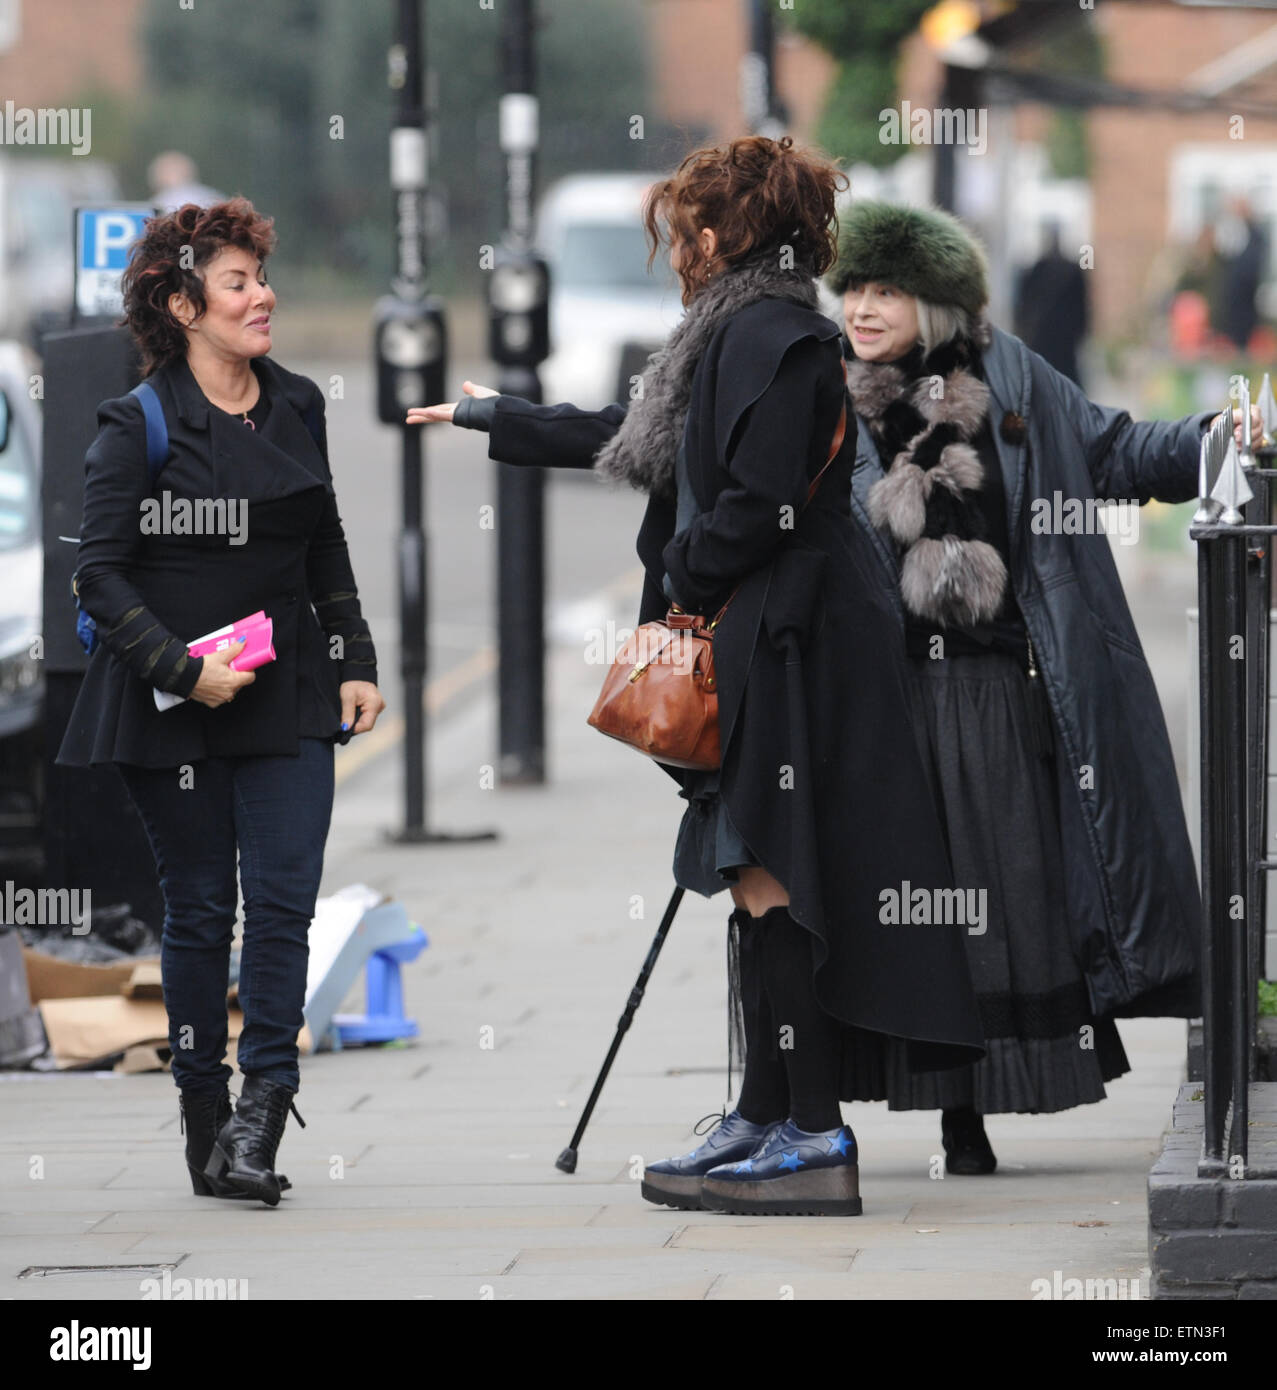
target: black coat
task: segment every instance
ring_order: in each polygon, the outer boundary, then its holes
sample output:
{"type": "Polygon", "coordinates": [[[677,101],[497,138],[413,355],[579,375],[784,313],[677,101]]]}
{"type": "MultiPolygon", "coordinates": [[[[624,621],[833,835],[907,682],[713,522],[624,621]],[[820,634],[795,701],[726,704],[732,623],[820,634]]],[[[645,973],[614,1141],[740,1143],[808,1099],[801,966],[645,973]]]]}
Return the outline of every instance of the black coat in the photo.
{"type": "MultiPolygon", "coordinates": [[[[908,714],[903,641],[874,579],[871,546],[848,517],[854,433],[851,429],[811,506],[800,512],[810,479],[821,469],[844,397],[837,327],[823,315],[770,298],[741,310],[717,331],[696,368],[685,433],[689,475],[702,515],[676,539],[674,506],[651,499],[637,541],[646,574],[640,622],[663,615],[668,605],[660,589],[667,571],[681,606],[711,612],[741,583],[714,638],[723,762],[720,786],[733,823],[761,862],[790,892],[790,912],[816,937],[816,992],[826,1011],[846,1024],[842,1097],[872,1099],[886,1093],[864,1030],[907,1039],[912,1067],[939,1068],[977,1061],[985,1048],[958,925],[885,924],[880,915],[884,890],[940,890],[953,885],[946,848],[908,714]],[[783,506],[798,515],[790,530],[781,522],[783,506]]],[[[540,407],[502,396],[491,424],[490,456],[513,463],[585,467],[624,417],[621,406],[586,413],[569,406],[540,407]]]]}
{"type": "MultiPolygon", "coordinates": [[[[1200,437],[1211,417],[1209,413],[1171,422],[1133,422],[1126,411],[1095,405],[1072,383],[1012,335],[996,330],[983,359],[994,439],[1004,481],[1011,552],[1010,580],[1045,680],[1057,738],[1056,768],[1068,916],[1076,955],[1085,972],[1093,1011],[1098,1016],[1193,1016],[1199,1012],[1200,899],[1172,753],[1157,693],[1122,588],[1107,535],[1035,528],[1035,500],[1105,498],[1181,502],[1196,496],[1200,437]]],[[[867,510],[868,492],[883,470],[868,428],[860,429],[853,482],[852,510],[878,556],[873,583],[892,603],[903,628],[897,557],[888,537],[871,526],[867,510]]]]}
{"type": "Polygon", "coordinates": [[[78,571],[81,606],[97,621],[98,639],[56,761],[81,766],[113,762],[170,768],[211,756],[296,755],[300,736],[335,738],[341,727],[339,685],[344,680],[376,681],[375,653],[360,608],[331,480],[324,429],[318,447],[303,418],[308,410],[323,410],[323,394],[314,383],[263,357],[253,364],[272,406],[260,432],[208,404],[183,357],[149,377],[159,397],[169,432],[170,458],[150,491],[142,406],[132,394],[102,402],[98,409],[99,433],[88,451],[78,571]],[[275,657],[230,703],[211,709],[193,700],[162,712],[154,706],[154,687],[188,697],[204,663],[185,654],[187,642],[261,609],[273,620],[275,657]],[[146,534],[141,524],[143,504],[168,492],[171,518],[181,515],[177,500],[229,499],[247,503],[243,544],[230,535],[146,534]]]}
{"type": "Polygon", "coordinates": [[[1056,370],[1074,382],[1079,382],[1078,349],[1089,330],[1088,280],[1086,272],[1073,260],[1055,252],[1046,255],[1028,269],[1019,288],[1017,311],[1017,333],[1030,349],[1037,352],[1056,370]]]}

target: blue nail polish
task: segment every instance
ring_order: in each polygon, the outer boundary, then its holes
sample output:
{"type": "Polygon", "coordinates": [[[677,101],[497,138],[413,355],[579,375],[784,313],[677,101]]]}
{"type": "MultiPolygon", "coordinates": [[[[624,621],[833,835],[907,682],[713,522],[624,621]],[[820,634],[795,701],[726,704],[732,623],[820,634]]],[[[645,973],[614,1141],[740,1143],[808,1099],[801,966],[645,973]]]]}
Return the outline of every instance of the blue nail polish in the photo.
{"type": "Polygon", "coordinates": [[[350,726],[348,722],[343,722],[341,726],[342,730],[344,731],[348,730],[350,726]]]}

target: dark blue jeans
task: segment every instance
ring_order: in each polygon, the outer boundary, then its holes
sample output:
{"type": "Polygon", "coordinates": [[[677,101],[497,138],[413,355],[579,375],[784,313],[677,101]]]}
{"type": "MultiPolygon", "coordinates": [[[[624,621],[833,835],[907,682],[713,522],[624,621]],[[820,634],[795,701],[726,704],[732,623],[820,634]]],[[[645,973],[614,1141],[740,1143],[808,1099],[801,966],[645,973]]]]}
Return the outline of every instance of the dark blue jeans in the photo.
{"type": "Polygon", "coordinates": [[[237,854],[245,904],[238,998],[245,1018],[237,1056],[240,1071],[299,1089],[297,1035],[302,1026],[308,956],[308,930],[315,908],[333,800],[333,744],[325,739],[302,738],[298,756],[214,758],[190,764],[184,787],[180,770],[118,766],[149,836],[166,907],[161,959],[174,1080],[181,1089],[222,1089],[233,1073],[226,1063],[229,962],[237,907],[237,854]]]}

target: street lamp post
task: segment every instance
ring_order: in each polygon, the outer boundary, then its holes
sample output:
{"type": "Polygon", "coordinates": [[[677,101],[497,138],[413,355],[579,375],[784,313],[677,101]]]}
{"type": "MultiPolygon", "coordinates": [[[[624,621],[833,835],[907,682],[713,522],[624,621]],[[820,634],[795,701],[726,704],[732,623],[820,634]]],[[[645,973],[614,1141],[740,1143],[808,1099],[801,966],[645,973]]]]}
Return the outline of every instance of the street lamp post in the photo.
{"type": "Polygon", "coordinates": [[[394,198],[397,271],[390,294],[377,302],[374,319],[378,419],[401,430],[402,521],[398,554],[398,586],[400,621],[400,660],[404,713],[404,817],[402,827],[388,838],[403,845],[494,838],[491,831],[458,836],[427,831],[425,816],[425,683],[427,670],[428,552],[424,524],[423,434],[420,428],[404,424],[408,407],[444,398],[448,336],[442,302],[428,294],[425,213],[428,161],[428,130],[423,88],[424,60],[420,0],[397,0],[396,36],[389,53],[388,79],[399,100],[390,142],[390,175],[394,198]]]}
{"type": "Polygon", "coordinates": [[[788,112],[777,97],[775,79],[775,32],[770,0],[746,0],[749,34],[749,47],[742,59],[740,75],[740,100],[746,124],[752,132],[775,139],[783,135],[788,124],[788,112]]]}
{"type": "MultiPolygon", "coordinates": [[[[507,0],[502,40],[505,89],[500,108],[500,144],[506,160],[506,232],[488,277],[489,352],[500,368],[498,390],[540,403],[541,387],[536,368],[548,353],[548,268],[532,247],[538,117],[535,89],[532,0],[507,0]]],[[[496,464],[498,597],[500,781],[505,784],[539,784],[545,781],[544,680],[544,470],[496,464]]]]}

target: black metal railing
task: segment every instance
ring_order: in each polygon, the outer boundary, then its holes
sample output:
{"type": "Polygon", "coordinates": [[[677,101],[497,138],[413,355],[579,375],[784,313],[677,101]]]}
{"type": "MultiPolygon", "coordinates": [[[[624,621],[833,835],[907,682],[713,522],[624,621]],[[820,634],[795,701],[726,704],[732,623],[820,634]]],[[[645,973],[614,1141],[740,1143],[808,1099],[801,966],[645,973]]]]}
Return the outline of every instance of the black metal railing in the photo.
{"type": "MultiPolygon", "coordinates": [[[[1277,867],[1277,858],[1267,853],[1268,648],[1271,602],[1272,482],[1277,476],[1277,446],[1251,448],[1249,427],[1239,451],[1231,430],[1231,403],[1225,418],[1203,439],[1198,508],[1189,531],[1198,548],[1201,837],[1200,846],[1203,918],[1203,1055],[1204,1144],[1198,1171],[1205,1175],[1246,1177],[1248,1160],[1249,1084],[1255,1077],[1257,985],[1261,973],[1268,871],[1277,867]]],[[[1240,394],[1243,413],[1249,419],[1249,389],[1244,384],[1240,394]]]]}

